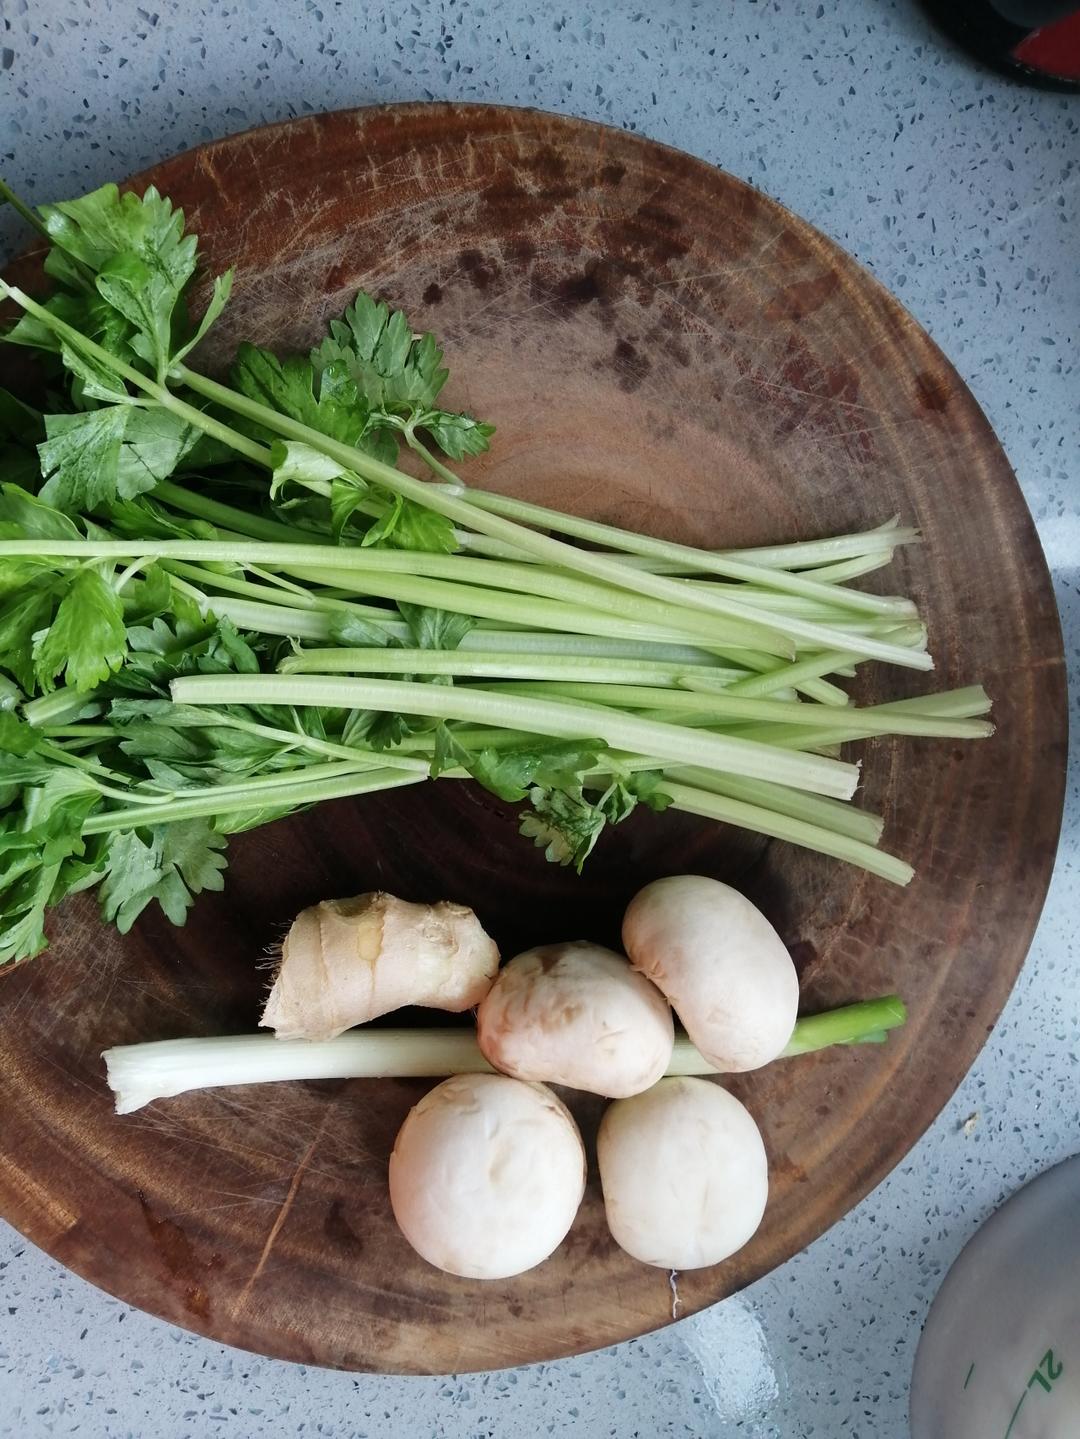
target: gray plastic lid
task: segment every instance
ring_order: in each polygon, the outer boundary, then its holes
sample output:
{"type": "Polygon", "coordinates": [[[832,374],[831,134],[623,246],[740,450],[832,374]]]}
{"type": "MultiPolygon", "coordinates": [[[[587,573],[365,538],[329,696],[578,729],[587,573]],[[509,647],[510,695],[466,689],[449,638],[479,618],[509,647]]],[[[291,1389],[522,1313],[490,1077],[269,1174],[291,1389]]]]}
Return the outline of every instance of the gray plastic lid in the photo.
{"type": "Polygon", "coordinates": [[[971,1239],[950,1270],[932,1306],[916,1353],[910,1405],[911,1439],[1080,1439],[1080,1159],[1079,1155],[1042,1174],[1007,1201],[971,1239]]]}

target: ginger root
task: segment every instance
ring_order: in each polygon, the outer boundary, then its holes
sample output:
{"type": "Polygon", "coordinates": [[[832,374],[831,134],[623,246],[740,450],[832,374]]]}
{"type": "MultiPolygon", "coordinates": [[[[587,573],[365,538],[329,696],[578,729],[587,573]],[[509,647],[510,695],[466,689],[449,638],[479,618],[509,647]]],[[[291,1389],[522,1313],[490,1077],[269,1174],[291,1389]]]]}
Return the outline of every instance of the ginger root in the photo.
{"type": "Polygon", "coordinates": [[[380,891],[348,899],[323,901],[299,913],[285,938],[280,964],[260,1022],[280,1039],[324,1040],[407,1004],[458,1012],[477,1006],[490,989],[499,965],[499,951],[470,908],[445,901],[432,905],[412,904],[380,891]]]}

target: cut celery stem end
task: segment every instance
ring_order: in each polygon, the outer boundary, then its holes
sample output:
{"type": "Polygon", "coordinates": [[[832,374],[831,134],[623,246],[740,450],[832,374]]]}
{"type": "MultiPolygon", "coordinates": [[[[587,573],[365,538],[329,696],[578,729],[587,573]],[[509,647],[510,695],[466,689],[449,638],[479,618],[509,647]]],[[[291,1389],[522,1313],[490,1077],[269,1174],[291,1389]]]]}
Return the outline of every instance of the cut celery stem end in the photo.
{"type": "Polygon", "coordinates": [[[808,794],[766,781],[745,779],[692,767],[664,769],[665,777],[672,781],[771,810],[874,846],[880,844],[885,822],[880,816],[858,809],[854,805],[822,796],[808,794]]]}
{"type": "Polygon", "coordinates": [[[733,695],[764,698],[780,689],[788,687],[796,688],[808,679],[822,678],[865,660],[865,655],[844,651],[825,651],[788,665],[779,666],[770,672],[747,677],[734,683],[727,692],[733,695]]]}
{"type": "Polygon", "coordinates": [[[464,498],[475,508],[512,518],[526,525],[554,531],[635,554],[678,562],[693,562],[696,568],[711,570],[716,563],[733,557],[766,568],[808,568],[858,556],[892,551],[898,546],[915,542],[919,538],[917,530],[899,527],[896,522],[859,534],[771,547],[751,547],[734,551],[711,551],[638,534],[493,492],[468,489],[464,498]]]}
{"type": "Polygon", "coordinates": [[[901,886],[907,885],[914,876],[914,871],[908,863],[869,844],[764,808],[666,780],[663,785],[664,792],[670,795],[675,809],[726,823],[774,838],[844,861],[901,886]]]}

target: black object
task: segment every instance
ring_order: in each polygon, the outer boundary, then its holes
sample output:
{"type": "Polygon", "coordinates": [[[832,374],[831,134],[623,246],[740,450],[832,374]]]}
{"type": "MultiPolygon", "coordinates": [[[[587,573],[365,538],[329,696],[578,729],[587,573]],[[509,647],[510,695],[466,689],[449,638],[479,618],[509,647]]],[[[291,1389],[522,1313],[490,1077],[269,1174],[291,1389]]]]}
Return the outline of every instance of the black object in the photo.
{"type": "Polygon", "coordinates": [[[1019,81],[1051,89],[1080,91],[1080,7],[1075,0],[923,0],[924,9],[953,40],[988,66],[1019,81]]]}

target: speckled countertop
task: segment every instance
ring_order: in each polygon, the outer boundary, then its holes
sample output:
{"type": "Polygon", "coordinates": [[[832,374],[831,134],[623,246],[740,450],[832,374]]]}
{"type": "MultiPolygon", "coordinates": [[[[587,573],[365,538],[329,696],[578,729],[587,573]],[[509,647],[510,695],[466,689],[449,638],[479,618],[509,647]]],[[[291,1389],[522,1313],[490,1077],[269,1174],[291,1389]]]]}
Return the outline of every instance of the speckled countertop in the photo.
{"type": "MultiPolygon", "coordinates": [[[[0,164],[32,200],[64,198],[197,142],[254,124],[322,109],[417,98],[451,98],[533,105],[608,121],[677,145],[751,180],[835,237],[877,273],[936,337],[982,402],[1016,467],[1054,572],[1071,666],[1080,660],[1080,327],[1080,100],[1023,90],[977,70],[936,38],[910,0],[654,1],[647,5],[549,6],[497,0],[424,0],[392,6],[319,0],[195,4],[171,0],[0,0],[0,164]]],[[[1074,922],[1080,900],[1080,800],[1074,763],[1057,872],[1033,951],[1003,1018],[952,1104],[894,1174],[827,1236],[741,1297],[657,1336],[572,1361],[477,1377],[419,1380],[349,1376],[274,1363],[222,1348],[148,1318],[86,1286],[0,1224],[0,1434],[15,1436],[379,1436],[522,1439],[534,1436],[781,1436],[785,1439],[901,1439],[906,1433],[906,1392],[919,1328],[944,1271],[982,1218],[1030,1175],[1079,1149],[1080,966],[1074,922]]],[[[15,243],[19,228],[0,213],[0,249],[15,243]]]]}

